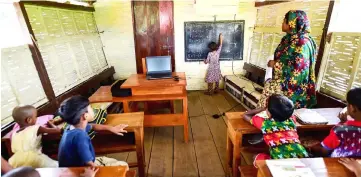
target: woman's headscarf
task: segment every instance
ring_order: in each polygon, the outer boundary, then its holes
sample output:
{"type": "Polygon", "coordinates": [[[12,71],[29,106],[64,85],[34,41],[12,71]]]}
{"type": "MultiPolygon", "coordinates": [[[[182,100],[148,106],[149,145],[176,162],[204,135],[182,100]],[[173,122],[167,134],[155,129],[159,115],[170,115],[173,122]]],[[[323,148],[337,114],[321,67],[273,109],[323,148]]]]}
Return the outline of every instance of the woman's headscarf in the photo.
{"type": "Polygon", "coordinates": [[[314,40],[310,35],[310,22],[305,12],[300,10],[294,10],[288,12],[285,17],[290,28],[290,31],[282,38],[281,42],[276,49],[274,55],[276,62],[274,69],[274,79],[280,83],[282,91],[295,103],[296,107],[312,107],[315,103],[315,75],[314,71],[317,52],[316,44],[314,40]]]}

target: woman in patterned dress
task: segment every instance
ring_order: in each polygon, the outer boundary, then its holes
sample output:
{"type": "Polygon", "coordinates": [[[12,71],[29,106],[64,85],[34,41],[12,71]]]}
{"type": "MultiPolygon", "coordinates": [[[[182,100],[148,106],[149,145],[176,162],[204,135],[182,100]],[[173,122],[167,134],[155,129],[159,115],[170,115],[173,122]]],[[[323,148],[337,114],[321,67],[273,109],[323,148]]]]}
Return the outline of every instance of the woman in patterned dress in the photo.
{"type": "Polygon", "coordinates": [[[205,80],[206,83],[208,83],[208,91],[205,92],[205,94],[210,95],[214,94],[212,93],[217,93],[219,89],[219,83],[222,77],[221,73],[219,60],[220,54],[222,47],[223,37],[221,33],[219,36],[219,44],[218,46],[215,42],[211,42],[208,46],[211,51],[208,54],[207,58],[204,62],[205,64],[209,64],[205,80]],[[215,87],[213,90],[213,86],[215,83],[215,87]]]}
{"type": "Polygon", "coordinates": [[[261,108],[265,107],[267,98],[273,94],[282,94],[288,97],[294,103],[296,108],[310,108],[316,105],[316,94],[315,85],[316,81],[315,74],[315,66],[317,51],[316,43],[310,35],[310,24],[305,12],[300,10],[293,10],[286,13],[284,21],[282,25],[282,31],[286,33],[274,53],[274,60],[269,61],[268,66],[273,67],[273,79],[265,84],[265,87],[257,107],[261,108]]]}

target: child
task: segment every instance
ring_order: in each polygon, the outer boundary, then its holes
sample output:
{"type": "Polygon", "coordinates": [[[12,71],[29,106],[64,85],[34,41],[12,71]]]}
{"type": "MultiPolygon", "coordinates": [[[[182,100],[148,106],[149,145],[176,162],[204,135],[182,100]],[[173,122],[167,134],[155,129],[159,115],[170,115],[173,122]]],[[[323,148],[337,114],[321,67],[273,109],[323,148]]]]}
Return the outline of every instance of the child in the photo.
{"type": "Polygon", "coordinates": [[[347,113],[355,120],[348,120],[343,123],[341,123],[332,128],[329,135],[320,143],[316,145],[311,147],[311,151],[318,156],[326,156],[331,155],[331,157],[361,157],[361,88],[355,88],[350,90],[347,94],[347,113]]]}
{"type": "Polygon", "coordinates": [[[59,147],[59,155],[58,153],[59,165],[61,167],[68,167],[91,166],[93,167],[98,166],[116,166],[120,165],[129,167],[126,162],[118,161],[114,159],[103,157],[95,157],[94,149],[92,144],[90,138],[87,133],[92,129],[96,131],[102,131],[106,130],[118,135],[122,135],[127,132],[123,129],[128,125],[120,125],[112,127],[110,126],[96,124],[90,125],[88,123],[89,120],[93,120],[94,116],[93,110],[91,107],[87,98],[80,96],[75,96],[66,100],[61,104],[59,109],[59,113],[66,123],[71,125],[70,129],[65,131],[62,137],[59,147]]]}
{"type": "Polygon", "coordinates": [[[57,161],[53,160],[46,155],[42,153],[41,148],[41,135],[45,133],[50,134],[54,133],[59,135],[61,130],[56,128],[46,128],[39,125],[35,125],[37,118],[37,112],[36,108],[30,105],[25,106],[20,106],[13,109],[12,116],[17,124],[19,125],[20,129],[12,134],[11,148],[14,154],[9,160],[10,165],[15,168],[23,166],[30,166],[34,168],[49,167],[58,167],[57,161]]]}
{"type": "Polygon", "coordinates": [[[219,36],[219,44],[218,46],[215,42],[211,42],[208,46],[208,48],[210,49],[210,53],[209,51],[207,58],[204,62],[205,64],[209,64],[205,80],[206,83],[208,83],[208,91],[204,93],[211,96],[213,93],[217,93],[219,89],[219,83],[221,79],[222,75],[221,74],[219,59],[221,50],[222,49],[223,37],[221,33],[219,36]],[[215,84],[215,87],[213,91],[213,88],[213,84],[215,84]]]}
{"type": "MultiPolygon", "coordinates": [[[[46,170],[41,176],[41,172],[39,172],[35,169],[30,167],[20,167],[10,171],[2,177],[41,177],[43,174],[43,177],[46,175],[47,176],[54,176],[57,174],[49,174],[49,170],[46,170]]],[[[80,175],[83,177],[95,177],[95,175],[99,169],[93,167],[91,168],[85,168],[83,174],[80,175]]],[[[65,176],[63,175],[59,174],[57,175],[61,176],[65,176]]]]}
{"type": "MultiPolygon", "coordinates": [[[[273,159],[294,158],[299,158],[308,157],[308,154],[306,150],[300,143],[298,135],[296,129],[296,122],[293,116],[294,106],[291,100],[284,96],[280,95],[273,95],[268,98],[267,104],[267,110],[266,108],[267,117],[255,115],[251,119],[247,113],[243,118],[248,121],[249,121],[257,128],[261,130],[263,134],[263,138],[265,142],[269,147],[270,155],[262,154],[258,154],[255,160],[273,159]]],[[[263,111],[260,108],[259,111],[263,111]]]]}

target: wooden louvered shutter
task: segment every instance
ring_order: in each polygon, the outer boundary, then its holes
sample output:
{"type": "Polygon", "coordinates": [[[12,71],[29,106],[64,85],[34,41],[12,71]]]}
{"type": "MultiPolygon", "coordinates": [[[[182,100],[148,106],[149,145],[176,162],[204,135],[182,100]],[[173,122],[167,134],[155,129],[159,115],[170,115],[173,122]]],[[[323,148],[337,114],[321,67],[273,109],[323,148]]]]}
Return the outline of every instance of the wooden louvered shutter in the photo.
{"type": "Polygon", "coordinates": [[[257,19],[253,36],[249,60],[250,63],[261,67],[266,68],[268,56],[273,55],[275,50],[280,42],[284,34],[281,30],[281,28],[285,14],[290,10],[298,9],[300,10],[304,10],[307,14],[311,24],[311,34],[315,40],[318,46],[321,45],[320,42],[327,13],[329,2],[327,1],[322,1],[318,2],[314,1],[310,2],[290,2],[261,7],[257,11],[257,19]]]}
{"type": "Polygon", "coordinates": [[[25,4],[25,8],[28,15],[31,26],[44,61],[47,72],[56,96],[57,96],[63,93],[84,81],[108,68],[107,62],[103,52],[103,47],[96,25],[93,13],[88,11],[72,10],[34,5],[29,4],[25,4]]]}
{"type": "Polygon", "coordinates": [[[361,39],[361,33],[349,33],[333,32],[331,40],[331,44],[327,46],[327,50],[328,55],[324,55],[323,62],[325,62],[323,71],[323,75],[321,79],[320,91],[340,99],[345,100],[346,95],[348,90],[353,87],[361,87],[360,76],[360,63],[361,39]]]}

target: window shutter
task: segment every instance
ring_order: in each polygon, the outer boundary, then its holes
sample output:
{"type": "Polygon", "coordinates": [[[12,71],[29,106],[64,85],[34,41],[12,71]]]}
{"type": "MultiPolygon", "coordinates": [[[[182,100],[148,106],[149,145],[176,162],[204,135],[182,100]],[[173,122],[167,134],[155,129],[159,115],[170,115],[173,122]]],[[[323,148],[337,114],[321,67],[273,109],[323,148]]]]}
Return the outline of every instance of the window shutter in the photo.
{"type": "Polygon", "coordinates": [[[11,115],[13,108],[20,104],[29,105],[40,106],[48,101],[45,94],[40,81],[37,71],[33,62],[32,56],[30,51],[27,45],[26,46],[22,46],[2,49],[1,54],[1,97],[2,95],[1,104],[1,124],[3,125],[12,121],[11,115]]]}
{"type": "Polygon", "coordinates": [[[101,72],[108,67],[106,59],[103,52],[103,47],[97,29],[93,13],[85,11],[46,7],[35,5],[25,4],[25,7],[41,53],[51,82],[56,96],[61,94],[93,76],[101,72]]]}
{"type": "Polygon", "coordinates": [[[324,73],[322,78],[321,87],[320,91],[330,95],[344,100],[348,90],[353,86],[360,85],[360,65],[359,67],[360,59],[360,54],[361,46],[360,42],[361,38],[361,33],[333,33],[330,45],[328,51],[328,55],[325,55],[322,62],[326,62],[324,73]]]}
{"type": "Polygon", "coordinates": [[[249,62],[253,64],[261,67],[266,68],[268,56],[273,55],[275,50],[280,42],[284,34],[281,30],[281,28],[285,14],[290,10],[298,9],[303,10],[307,13],[309,19],[311,24],[311,34],[319,47],[321,38],[329,4],[329,1],[313,1],[311,2],[293,2],[281,3],[273,5],[261,7],[257,10],[257,19],[254,32],[252,41],[251,52],[249,62]]]}

